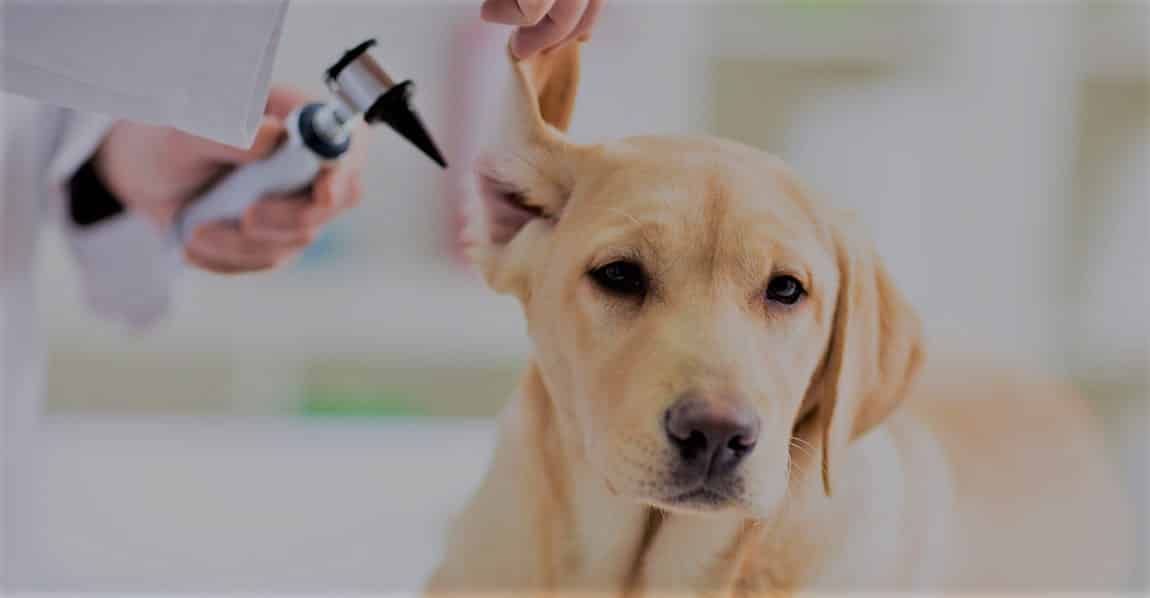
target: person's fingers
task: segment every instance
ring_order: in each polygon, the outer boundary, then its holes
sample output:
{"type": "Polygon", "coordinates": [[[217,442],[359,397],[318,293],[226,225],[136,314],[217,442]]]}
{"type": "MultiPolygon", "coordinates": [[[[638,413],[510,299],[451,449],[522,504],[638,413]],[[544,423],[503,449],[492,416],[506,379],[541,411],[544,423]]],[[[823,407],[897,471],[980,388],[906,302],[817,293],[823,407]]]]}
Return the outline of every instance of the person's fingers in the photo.
{"type": "Polygon", "coordinates": [[[187,262],[201,269],[215,273],[226,274],[233,274],[257,272],[272,270],[282,266],[297,256],[298,252],[283,251],[259,256],[233,256],[203,251],[202,249],[188,248],[185,253],[187,262]]]}
{"type": "Polygon", "coordinates": [[[322,174],[317,178],[313,186],[313,200],[318,207],[328,211],[333,215],[357,203],[361,189],[359,182],[359,173],[349,168],[340,167],[322,174]]]}
{"type": "Polygon", "coordinates": [[[234,222],[209,223],[196,229],[188,243],[187,250],[188,259],[194,264],[214,272],[247,272],[272,268],[293,256],[314,241],[323,225],[331,220],[340,212],[357,204],[363,188],[358,174],[343,167],[323,172],[315,182],[310,196],[299,195],[267,197],[253,205],[243,216],[237,226],[234,222]]]}
{"type": "Polygon", "coordinates": [[[591,31],[597,20],[604,4],[605,0],[589,0],[581,18],[579,22],[572,32],[562,41],[565,42],[573,40],[584,42],[590,39],[591,31]]]}
{"type": "Polygon", "coordinates": [[[544,19],[535,25],[518,29],[514,34],[512,40],[512,51],[518,59],[526,59],[538,52],[556,45],[565,39],[576,27],[580,22],[588,4],[588,0],[558,0],[552,7],[544,19]]]}
{"type": "Polygon", "coordinates": [[[202,270],[218,274],[238,274],[261,270],[271,269],[270,267],[260,268],[254,268],[247,266],[228,260],[223,260],[215,257],[204,255],[193,250],[186,250],[185,255],[186,261],[193,266],[202,270]]]}
{"type": "Polygon", "coordinates": [[[186,247],[185,252],[189,261],[215,272],[247,272],[271,269],[283,263],[298,253],[301,244],[264,241],[252,239],[233,223],[221,223],[204,224],[195,230],[186,247]]]}
{"type": "Polygon", "coordinates": [[[557,0],[485,0],[481,8],[481,17],[487,21],[500,24],[520,26],[528,26],[538,24],[548,13],[557,0]]]}
{"type": "Polygon", "coordinates": [[[240,227],[243,234],[254,240],[301,248],[313,242],[323,223],[330,219],[326,209],[320,207],[306,195],[296,196],[268,197],[253,205],[243,216],[240,227]]]}
{"type": "Polygon", "coordinates": [[[229,258],[224,258],[188,251],[186,255],[186,262],[202,270],[218,274],[242,274],[272,270],[286,264],[296,257],[298,253],[287,254],[270,262],[263,261],[237,260],[229,258]]]}
{"type": "Polygon", "coordinates": [[[249,238],[236,223],[220,221],[201,225],[195,229],[187,244],[188,251],[213,258],[228,261],[259,261],[276,257],[282,250],[287,249],[285,245],[273,242],[259,241],[249,238]]]}
{"type": "Polygon", "coordinates": [[[225,258],[188,249],[185,254],[186,263],[202,270],[218,274],[241,274],[271,270],[280,266],[283,261],[267,261],[237,260],[229,257],[225,258]]]}
{"type": "Polygon", "coordinates": [[[305,228],[321,224],[324,210],[315,204],[314,195],[305,195],[301,194],[290,196],[272,196],[262,199],[251,207],[245,215],[244,220],[259,226],[286,228],[305,228]]]}

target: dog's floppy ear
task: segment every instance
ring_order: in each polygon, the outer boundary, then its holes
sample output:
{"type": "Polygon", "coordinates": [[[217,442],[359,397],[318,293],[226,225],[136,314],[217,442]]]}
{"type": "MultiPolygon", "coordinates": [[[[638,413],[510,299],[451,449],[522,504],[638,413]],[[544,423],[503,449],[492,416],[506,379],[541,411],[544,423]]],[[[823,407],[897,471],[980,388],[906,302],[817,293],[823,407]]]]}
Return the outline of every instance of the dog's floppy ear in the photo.
{"type": "Polygon", "coordinates": [[[815,406],[815,430],[822,435],[822,473],[825,492],[830,496],[837,464],[843,459],[848,444],[880,423],[904,398],[917,375],[925,354],[920,320],[895,286],[874,249],[852,224],[837,224],[832,228],[840,274],[839,288],[831,334],[823,364],[812,381],[806,401],[815,406]]]}
{"type": "Polygon", "coordinates": [[[527,247],[531,239],[549,228],[559,217],[574,184],[574,170],[578,148],[563,136],[572,118],[579,75],[579,42],[574,41],[522,61],[507,52],[513,71],[510,94],[504,103],[504,120],[493,145],[485,150],[475,164],[480,201],[469,216],[466,238],[469,254],[481,269],[489,285],[498,291],[522,294],[525,260],[539,251],[527,247]]]}

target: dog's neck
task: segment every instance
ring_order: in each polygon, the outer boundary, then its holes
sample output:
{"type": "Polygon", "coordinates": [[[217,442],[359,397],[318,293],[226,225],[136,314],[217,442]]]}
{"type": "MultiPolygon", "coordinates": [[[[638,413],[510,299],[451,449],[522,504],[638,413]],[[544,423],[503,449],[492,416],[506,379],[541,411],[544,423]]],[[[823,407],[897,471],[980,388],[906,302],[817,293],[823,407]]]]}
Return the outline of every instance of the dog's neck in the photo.
{"type": "MultiPolygon", "coordinates": [[[[549,587],[628,594],[659,589],[696,592],[733,591],[738,585],[780,590],[798,583],[808,572],[796,569],[798,563],[811,563],[810,552],[816,544],[789,539],[801,527],[805,537],[811,534],[810,520],[819,515],[808,509],[781,509],[778,517],[759,522],[735,511],[706,515],[669,514],[615,493],[590,466],[577,431],[564,428],[563,418],[535,364],[525,374],[512,416],[520,418],[520,449],[529,455],[526,474],[547,489],[530,500],[540,512],[541,527],[537,538],[540,564],[546,569],[538,576],[549,587]]],[[[820,498],[792,501],[807,505],[825,505],[816,475],[808,490],[796,490],[820,498]]]]}

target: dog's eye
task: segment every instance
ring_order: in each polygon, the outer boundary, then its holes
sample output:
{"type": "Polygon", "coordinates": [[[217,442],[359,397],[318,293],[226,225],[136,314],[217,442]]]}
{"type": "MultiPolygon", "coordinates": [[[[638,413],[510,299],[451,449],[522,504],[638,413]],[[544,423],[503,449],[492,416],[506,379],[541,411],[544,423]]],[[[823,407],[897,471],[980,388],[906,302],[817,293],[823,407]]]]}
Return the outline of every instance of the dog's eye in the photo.
{"type": "Polygon", "coordinates": [[[766,290],[766,298],[771,301],[787,305],[792,305],[799,301],[805,292],[804,288],[798,280],[791,276],[787,275],[780,275],[771,279],[766,290]]]}
{"type": "Polygon", "coordinates": [[[627,296],[641,296],[647,293],[648,287],[648,280],[646,274],[641,266],[635,263],[627,261],[616,261],[591,270],[589,274],[592,280],[602,289],[611,293],[627,296]]]}

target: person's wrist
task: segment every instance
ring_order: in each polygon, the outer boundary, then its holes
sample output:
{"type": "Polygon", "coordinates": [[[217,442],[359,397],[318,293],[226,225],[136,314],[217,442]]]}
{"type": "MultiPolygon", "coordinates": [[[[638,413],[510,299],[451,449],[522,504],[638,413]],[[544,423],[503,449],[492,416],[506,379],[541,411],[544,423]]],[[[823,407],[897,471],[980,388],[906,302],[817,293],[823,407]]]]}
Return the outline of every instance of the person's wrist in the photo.
{"type": "Polygon", "coordinates": [[[93,172],[102,181],[105,188],[123,204],[125,209],[161,227],[168,226],[174,216],[164,193],[157,183],[162,178],[161,173],[152,172],[150,165],[157,162],[145,156],[133,156],[127,150],[134,146],[128,138],[132,133],[129,129],[132,125],[127,123],[117,123],[110,130],[104,141],[97,149],[90,161],[93,172]]]}

